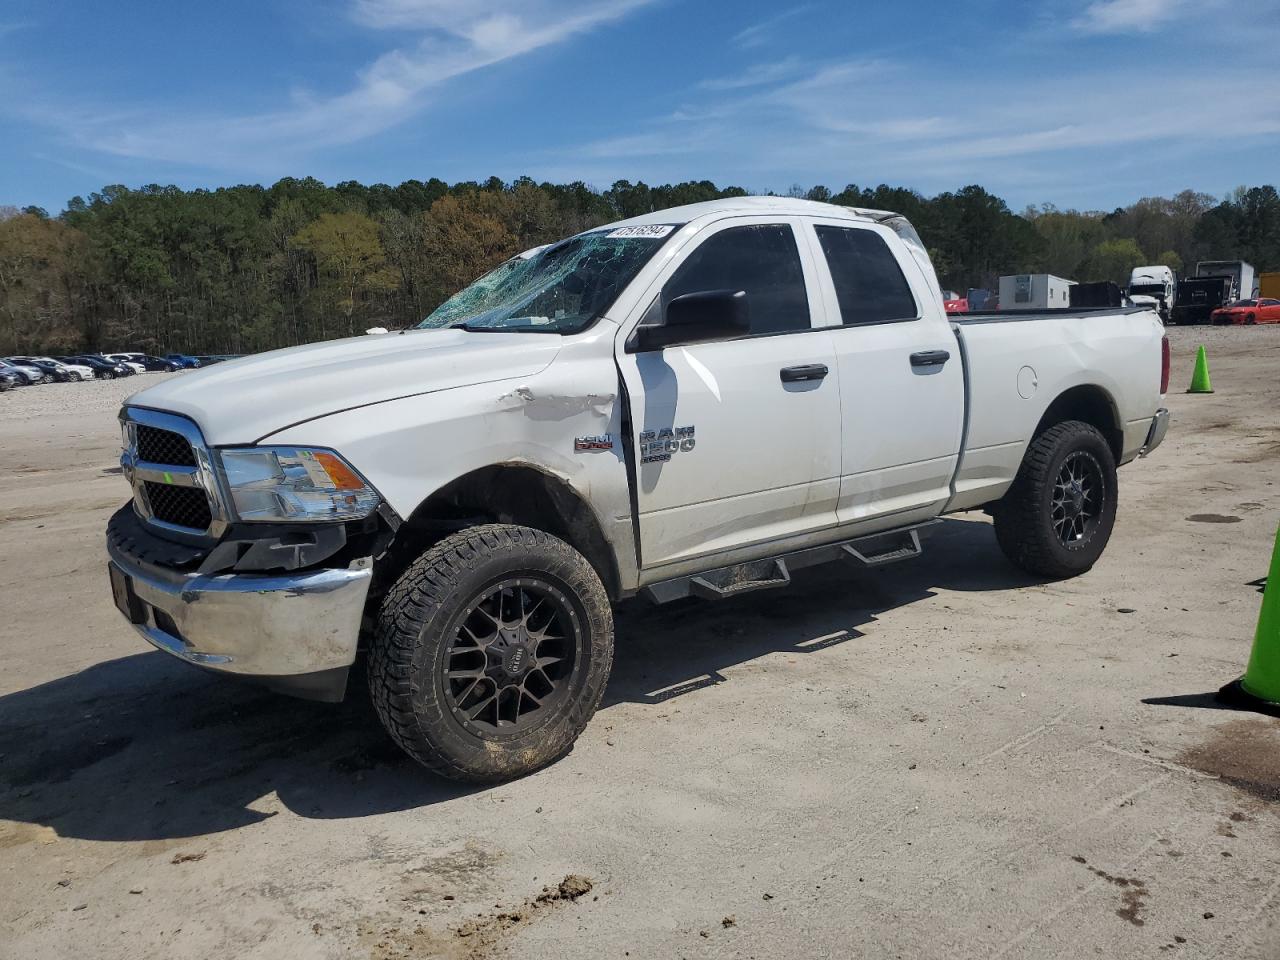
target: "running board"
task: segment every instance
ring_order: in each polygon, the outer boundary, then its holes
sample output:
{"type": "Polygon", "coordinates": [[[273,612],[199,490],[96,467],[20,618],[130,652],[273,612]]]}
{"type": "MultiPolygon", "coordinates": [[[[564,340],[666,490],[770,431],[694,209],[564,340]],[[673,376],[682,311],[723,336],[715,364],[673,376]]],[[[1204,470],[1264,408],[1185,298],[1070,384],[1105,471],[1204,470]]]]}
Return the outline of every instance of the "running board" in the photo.
{"type": "Polygon", "coordinates": [[[847,558],[864,566],[876,566],[916,557],[923,552],[918,529],[909,529],[842,544],[841,549],[847,558]]]}
{"type": "Polygon", "coordinates": [[[722,599],[757,590],[789,586],[791,578],[785,562],[781,557],[721,568],[691,577],[689,581],[689,593],[704,599],[722,599]]]}
{"type": "Polygon", "coordinates": [[[661,604],[692,596],[708,599],[724,599],[759,590],[790,585],[792,570],[842,559],[866,567],[874,567],[919,556],[922,552],[921,531],[941,521],[931,520],[920,524],[753,561],[727,566],[651,584],[639,591],[651,601],[661,604]]]}

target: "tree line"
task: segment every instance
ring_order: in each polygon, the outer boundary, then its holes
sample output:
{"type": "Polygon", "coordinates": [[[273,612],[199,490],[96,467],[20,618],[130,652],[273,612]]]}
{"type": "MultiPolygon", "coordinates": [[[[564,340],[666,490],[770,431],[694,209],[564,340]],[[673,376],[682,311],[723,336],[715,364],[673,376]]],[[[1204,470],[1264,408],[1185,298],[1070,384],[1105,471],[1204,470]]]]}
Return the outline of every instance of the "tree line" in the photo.
{"type": "MultiPolygon", "coordinates": [[[[57,217],[37,208],[0,208],[0,355],[138,348],[149,352],[244,353],[359,333],[371,326],[403,327],[415,324],[452,293],[516,252],[612,221],[687,203],[744,195],[747,191],[703,181],[655,186],[621,180],[602,192],[583,183],[479,182],[407,181],[396,186],[286,178],[268,187],[253,185],[191,190],[153,184],[136,190],[118,185],[70,202],[57,217]]],[[[1001,273],[1047,272],[1082,281],[1109,280],[1124,284],[1133,265],[1162,262],[1182,271],[1202,259],[1246,259],[1262,270],[1280,270],[1280,197],[1273,186],[1241,188],[1223,200],[1187,190],[1171,198],[1147,198],[1109,213],[1057,209],[1048,205],[1013,213],[1002,199],[975,185],[929,197],[908,188],[848,186],[836,194],[826,187],[793,187],[789,195],[845,205],[892,210],[908,215],[927,244],[945,288],[993,287],[1001,273]]]]}

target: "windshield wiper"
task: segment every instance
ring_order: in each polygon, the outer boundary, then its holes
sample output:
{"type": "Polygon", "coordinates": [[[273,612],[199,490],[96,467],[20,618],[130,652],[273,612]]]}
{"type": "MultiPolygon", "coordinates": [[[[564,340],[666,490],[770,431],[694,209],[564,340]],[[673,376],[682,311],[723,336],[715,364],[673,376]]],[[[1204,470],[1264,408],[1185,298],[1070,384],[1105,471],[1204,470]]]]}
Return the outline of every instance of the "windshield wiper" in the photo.
{"type": "Polygon", "coordinates": [[[469,332],[490,333],[522,333],[545,334],[561,334],[565,332],[554,325],[542,325],[502,326],[472,325],[469,321],[450,325],[445,329],[457,329],[469,332]]]}
{"type": "Polygon", "coordinates": [[[477,332],[481,333],[488,332],[510,332],[504,328],[485,325],[476,325],[465,321],[460,323],[450,324],[446,329],[456,329],[471,332],[477,332]]]}

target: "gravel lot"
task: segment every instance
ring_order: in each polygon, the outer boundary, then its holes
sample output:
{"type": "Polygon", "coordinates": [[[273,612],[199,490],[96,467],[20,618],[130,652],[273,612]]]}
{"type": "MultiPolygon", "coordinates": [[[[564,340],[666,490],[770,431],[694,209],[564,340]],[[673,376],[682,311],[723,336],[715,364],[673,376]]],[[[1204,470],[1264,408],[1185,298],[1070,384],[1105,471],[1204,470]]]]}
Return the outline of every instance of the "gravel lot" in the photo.
{"type": "Polygon", "coordinates": [[[1280,510],[1280,327],[1174,330],[1173,429],[1157,454],[1122,471],[1120,516],[1109,550],[1090,575],[1057,584],[1032,583],[1003,560],[981,514],[947,521],[922,559],[871,573],[831,567],[802,571],[794,588],[716,604],[628,605],[619,613],[618,661],[603,707],[574,751],[554,767],[512,785],[476,790],[433,779],[397,754],[360,698],[339,707],[303,703],[203,675],[147,648],[112,608],[101,538],[107,516],[128,494],[116,468],[120,400],[157,377],[21,389],[0,399],[0,958],[400,958],[433,956],[1058,958],[1176,956],[1274,959],[1280,955],[1280,720],[1220,710],[1207,694],[1239,674],[1246,660],[1280,510]],[[1208,344],[1215,395],[1185,396],[1197,343],[1208,344]]]}

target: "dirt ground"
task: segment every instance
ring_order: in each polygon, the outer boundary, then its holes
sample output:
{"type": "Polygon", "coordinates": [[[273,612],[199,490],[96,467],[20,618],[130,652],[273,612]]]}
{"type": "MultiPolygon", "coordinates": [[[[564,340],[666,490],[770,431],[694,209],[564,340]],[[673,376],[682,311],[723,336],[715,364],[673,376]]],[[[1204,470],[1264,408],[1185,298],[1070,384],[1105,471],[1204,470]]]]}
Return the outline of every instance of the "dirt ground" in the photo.
{"type": "Polygon", "coordinates": [[[1249,652],[1280,505],[1280,328],[1174,329],[1173,426],[1162,449],[1122,471],[1120,517],[1109,549],[1092,573],[1065,583],[1035,584],[1004,561],[981,514],[946,521],[922,559],[869,573],[838,567],[801,571],[794,587],[714,604],[628,605],[618,613],[617,665],[602,708],[571,755],[537,775],[499,788],[473,789],[434,779],[397,754],[360,698],[338,708],[295,701],[201,674],[145,646],[113,608],[101,540],[107,516],[128,494],[117,471],[116,407],[138,381],[31,388],[0,397],[0,958],[217,958],[740,957],[1280,958],[1280,720],[1219,709],[1209,694],[1240,673],[1249,652]],[[1216,394],[1185,396],[1194,348],[1207,342],[1216,394]]]}

